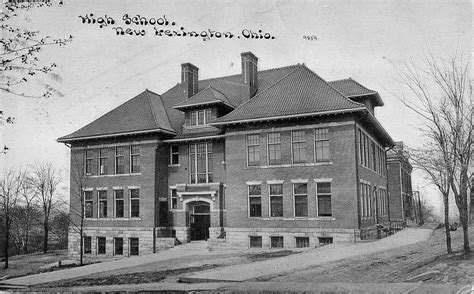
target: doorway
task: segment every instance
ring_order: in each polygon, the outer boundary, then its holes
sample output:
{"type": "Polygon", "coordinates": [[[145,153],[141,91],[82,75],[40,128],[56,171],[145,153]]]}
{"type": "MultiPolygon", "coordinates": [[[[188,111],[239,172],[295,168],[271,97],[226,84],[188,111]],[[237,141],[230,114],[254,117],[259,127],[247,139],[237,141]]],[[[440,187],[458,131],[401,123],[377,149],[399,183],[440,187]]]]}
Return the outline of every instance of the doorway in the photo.
{"type": "Polygon", "coordinates": [[[202,240],[206,240],[209,238],[210,218],[210,204],[203,202],[193,203],[190,217],[191,241],[202,240]]]}

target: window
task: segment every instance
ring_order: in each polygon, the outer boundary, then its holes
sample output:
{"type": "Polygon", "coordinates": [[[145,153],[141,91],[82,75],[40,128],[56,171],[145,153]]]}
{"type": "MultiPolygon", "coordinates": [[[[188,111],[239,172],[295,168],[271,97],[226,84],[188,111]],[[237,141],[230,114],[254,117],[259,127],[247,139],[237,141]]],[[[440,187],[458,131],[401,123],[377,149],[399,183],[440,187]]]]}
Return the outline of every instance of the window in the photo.
{"type": "Polygon", "coordinates": [[[321,182],[317,183],[317,193],[318,217],[328,217],[332,216],[331,197],[331,182],[321,182]]]}
{"type": "Polygon", "coordinates": [[[329,133],[327,128],[323,128],[325,129],[316,129],[314,130],[315,142],[315,158],[316,162],[320,162],[329,161],[330,157],[330,156],[329,133]]]}
{"type": "Polygon", "coordinates": [[[178,198],[177,191],[176,189],[171,189],[171,209],[177,209],[178,198]]]}
{"type": "Polygon", "coordinates": [[[297,237],[295,238],[296,248],[302,248],[309,247],[309,237],[297,237]]]}
{"type": "Polygon", "coordinates": [[[283,185],[281,184],[272,184],[269,186],[270,190],[270,216],[273,217],[283,217],[283,185]]]}
{"type": "Polygon", "coordinates": [[[385,189],[383,188],[379,188],[379,193],[380,211],[380,216],[386,216],[387,214],[387,194],[385,189]]]}
{"type": "Polygon", "coordinates": [[[130,194],[130,216],[133,217],[139,217],[140,215],[139,210],[140,212],[139,195],[139,189],[131,189],[129,190],[130,194]]]}
{"type": "Polygon", "coordinates": [[[249,216],[252,217],[261,217],[261,185],[249,185],[248,187],[249,203],[249,216]]]}
{"type": "Polygon", "coordinates": [[[124,161],[125,147],[116,147],[115,152],[115,173],[118,174],[123,174],[125,170],[124,165],[125,164],[124,161]]]}
{"type": "Polygon", "coordinates": [[[284,243],[283,238],[282,236],[272,236],[271,238],[270,236],[271,244],[271,248],[282,248],[284,247],[284,243]]]}
{"type": "Polygon", "coordinates": [[[93,191],[89,190],[91,191],[84,191],[84,208],[85,218],[92,218],[93,216],[93,191]]]}
{"type": "Polygon", "coordinates": [[[250,246],[252,248],[261,248],[262,246],[262,237],[260,236],[249,236],[250,246]]]}
{"type": "Polygon", "coordinates": [[[83,250],[84,254],[90,254],[92,251],[92,237],[88,236],[84,236],[83,239],[83,250]]]}
{"type": "Polygon", "coordinates": [[[114,238],[114,254],[117,255],[123,255],[123,238],[114,238]]]}
{"type": "Polygon", "coordinates": [[[170,165],[178,165],[179,163],[179,146],[177,145],[172,145],[170,148],[170,165]]]}
{"type": "Polygon", "coordinates": [[[131,145],[130,148],[130,173],[139,173],[140,171],[140,161],[139,163],[140,155],[140,146],[138,145],[131,145]]]}
{"type": "Polygon", "coordinates": [[[307,184],[305,183],[297,183],[293,185],[294,193],[295,216],[296,217],[307,217],[308,215],[308,201],[307,184]]]}
{"type": "Polygon", "coordinates": [[[209,183],[213,182],[213,174],[212,147],[212,143],[198,143],[189,145],[190,151],[190,179],[191,183],[209,183]]]}
{"type": "Polygon", "coordinates": [[[114,190],[115,206],[115,217],[118,218],[123,218],[124,216],[124,194],[123,190],[114,190]]]}
{"type": "Polygon", "coordinates": [[[325,245],[332,244],[333,242],[333,238],[331,237],[318,237],[319,241],[320,246],[321,245],[325,245]]]}
{"type": "Polygon", "coordinates": [[[107,174],[107,149],[103,148],[99,149],[99,173],[100,175],[104,175],[107,174]]]}
{"type": "Polygon", "coordinates": [[[370,184],[369,184],[362,182],[360,184],[361,203],[361,207],[362,213],[361,213],[363,220],[372,216],[372,206],[371,199],[370,194],[371,196],[370,189],[370,184]]]}
{"type": "Polygon", "coordinates": [[[107,190],[100,190],[98,191],[99,207],[99,218],[107,218],[107,190]]]}
{"type": "Polygon", "coordinates": [[[97,254],[106,254],[106,238],[104,237],[98,237],[97,240],[97,254]]]}
{"type": "Polygon", "coordinates": [[[190,115],[190,125],[193,126],[200,125],[204,125],[209,124],[209,123],[211,120],[211,113],[212,115],[211,109],[203,109],[205,110],[200,110],[192,111],[190,115]]]}
{"type": "Polygon", "coordinates": [[[258,134],[255,134],[251,135],[247,135],[247,162],[248,166],[256,166],[260,165],[260,142],[259,144],[260,135],[258,134]]]}
{"type": "Polygon", "coordinates": [[[377,147],[374,142],[371,142],[371,147],[372,155],[371,153],[372,161],[372,167],[373,171],[378,171],[377,168],[377,159],[376,154],[377,150],[376,147],[377,147]]]}
{"type": "Polygon", "coordinates": [[[281,164],[281,148],[280,133],[269,133],[268,136],[268,144],[267,142],[268,148],[268,161],[269,165],[272,165],[281,164]]]}
{"type": "Polygon", "coordinates": [[[93,158],[92,151],[88,149],[86,149],[85,152],[85,174],[87,175],[91,175],[92,173],[93,158]]]}
{"type": "Polygon", "coordinates": [[[305,131],[293,131],[292,134],[292,149],[293,163],[302,163],[306,162],[306,148],[305,135],[305,131]]]}
{"type": "Polygon", "coordinates": [[[130,249],[130,255],[139,255],[139,238],[131,238],[129,239],[130,249]]]}

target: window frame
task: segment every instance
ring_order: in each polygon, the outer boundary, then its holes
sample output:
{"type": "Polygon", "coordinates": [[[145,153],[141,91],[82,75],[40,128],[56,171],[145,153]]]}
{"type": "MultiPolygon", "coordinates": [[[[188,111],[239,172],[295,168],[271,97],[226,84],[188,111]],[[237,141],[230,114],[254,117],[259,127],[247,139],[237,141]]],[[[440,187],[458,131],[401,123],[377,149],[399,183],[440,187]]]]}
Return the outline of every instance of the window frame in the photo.
{"type": "Polygon", "coordinates": [[[84,174],[87,176],[93,175],[92,171],[93,169],[93,158],[92,149],[88,148],[86,148],[85,151],[85,157],[84,174]]]}
{"type": "Polygon", "coordinates": [[[125,146],[116,146],[115,149],[114,166],[114,170],[115,174],[125,174],[125,146]],[[122,161],[123,169],[122,167],[122,172],[119,172],[119,161],[122,161]],[[123,154],[119,154],[118,150],[123,150],[123,154]]]}
{"type": "Polygon", "coordinates": [[[84,203],[84,217],[85,219],[89,219],[94,217],[94,211],[93,206],[94,208],[93,201],[93,190],[85,190],[83,191],[84,203]],[[89,217],[87,213],[88,211],[88,204],[90,204],[90,215],[89,217]],[[90,194],[89,200],[86,196],[88,196],[85,194],[90,194]]]}
{"type": "Polygon", "coordinates": [[[98,153],[99,157],[98,166],[98,174],[101,175],[106,175],[108,174],[107,163],[107,157],[108,159],[107,152],[108,148],[100,148],[98,153]],[[104,166],[103,170],[102,167],[102,166],[104,166]],[[105,164],[102,164],[103,163],[105,164]]]}
{"type": "Polygon", "coordinates": [[[272,165],[280,165],[282,164],[281,143],[281,133],[279,132],[269,132],[271,133],[267,133],[267,161],[269,166],[272,165]],[[275,158],[272,163],[270,148],[271,146],[276,148],[277,147],[278,147],[278,151],[277,149],[271,150],[276,154],[274,155],[279,154],[278,158],[277,160],[275,155],[275,158]],[[271,141],[271,135],[277,135],[278,139],[278,141],[273,141],[273,138],[271,141]]]}
{"type": "Polygon", "coordinates": [[[97,255],[106,255],[107,249],[107,242],[106,237],[100,236],[98,236],[97,239],[97,255]],[[103,253],[101,250],[101,240],[103,240],[103,253]]]}
{"type": "Polygon", "coordinates": [[[270,248],[284,248],[284,237],[282,236],[270,236],[270,248]],[[280,240],[277,242],[273,242],[277,240],[280,240]],[[274,246],[274,244],[275,244],[279,246],[274,246]],[[281,243],[281,246],[278,245],[280,245],[281,243]]]}
{"type": "Polygon", "coordinates": [[[122,189],[115,189],[113,190],[114,196],[114,218],[125,218],[125,208],[124,204],[125,200],[124,190],[122,189]],[[118,216],[117,213],[118,204],[116,203],[121,202],[122,208],[122,216],[118,216]],[[122,194],[122,198],[117,198],[117,192],[121,192],[122,194]]]}
{"type": "Polygon", "coordinates": [[[141,172],[140,159],[141,150],[141,146],[137,144],[132,144],[134,145],[130,145],[129,150],[130,164],[129,166],[130,174],[138,174],[141,172]],[[136,163],[136,167],[139,169],[135,170],[134,167],[134,163],[136,163]],[[136,149],[137,147],[138,153],[136,153],[136,150],[133,150],[135,146],[136,149]]]}
{"type": "Polygon", "coordinates": [[[139,250],[140,252],[139,245],[139,238],[137,237],[132,237],[130,238],[129,239],[129,256],[139,256],[139,250]],[[132,242],[135,241],[135,239],[137,243],[136,246],[136,255],[134,249],[132,246],[133,245],[132,242]]]}
{"type": "Polygon", "coordinates": [[[295,218],[306,218],[309,216],[309,212],[308,193],[308,184],[306,183],[293,183],[293,205],[294,209],[293,214],[295,218]],[[306,215],[297,215],[296,212],[297,212],[296,205],[297,201],[296,200],[297,197],[306,197],[306,215]],[[306,187],[306,193],[304,194],[296,194],[296,186],[299,185],[305,185],[306,187]]]}
{"type": "Polygon", "coordinates": [[[129,204],[130,218],[140,218],[140,188],[135,188],[135,187],[133,188],[129,188],[129,204]],[[134,207],[133,202],[136,201],[138,202],[138,215],[135,216],[134,213],[134,207]],[[133,192],[131,191],[137,191],[137,195],[136,197],[132,197],[133,192]]]}
{"type": "Polygon", "coordinates": [[[249,248],[261,248],[263,247],[263,243],[262,236],[249,236],[249,248]],[[255,246],[255,240],[259,245],[260,246],[255,246]]]}
{"type": "Polygon", "coordinates": [[[174,166],[178,166],[179,164],[179,145],[178,145],[175,144],[170,146],[170,165],[174,166]],[[175,151],[173,151],[173,147],[175,147],[178,149],[175,151]],[[172,159],[175,158],[176,158],[176,162],[172,159]]]}
{"type": "Polygon", "coordinates": [[[318,163],[319,162],[330,162],[331,160],[331,153],[330,142],[329,129],[330,128],[327,127],[323,128],[317,128],[313,129],[314,141],[314,162],[318,163]],[[318,147],[321,148],[322,158],[318,158],[318,147]],[[327,158],[324,157],[324,153],[326,147],[327,149],[327,158]],[[319,137],[321,136],[320,131],[324,133],[325,137],[319,137]],[[321,144],[321,146],[318,146],[319,141],[321,144]],[[327,143],[327,146],[325,146],[325,143],[327,143]]]}
{"type": "Polygon", "coordinates": [[[274,183],[276,184],[269,184],[269,192],[268,190],[269,196],[269,217],[272,218],[283,218],[284,216],[284,212],[283,193],[283,183],[277,183],[279,184],[274,183]],[[273,215],[272,204],[272,198],[280,198],[281,202],[281,215],[275,216],[273,215]],[[272,186],[281,186],[281,194],[272,194],[272,186]]]}
{"type": "Polygon", "coordinates": [[[102,189],[104,190],[97,190],[98,208],[98,213],[97,218],[108,218],[108,194],[106,189],[102,189]],[[104,208],[105,206],[105,211],[104,209],[105,214],[103,215],[102,216],[101,203],[105,203],[104,208]],[[101,198],[101,197],[104,192],[105,194],[105,198],[101,198]]]}
{"type": "Polygon", "coordinates": [[[317,213],[317,217],[320,218],[330,218],[334,217],[333,211],[332,198],[332,185],[332,181],[318,181],[316,184],[316,193],[317,213]],[[320,196],[327,197],[329,196],[330,211],[330,215],[321,215],[320,209],[321,211],[320,202],[320,196]],[[330,190],[330,192],[319,192],[319,186],[323,184],[329,184],[330,190]]]}
{"type": "Polygon", "coordinates": [[[212,109],[208,108],[204,108],[206,109],[191,110],[190,113],[189,119],[190,121],[189,126],[195,127],[196,126],[204,126],[209,125],[209,124],[212,120],[212,109]],[[202,123],[199,122],[202,117],[202,123]],[[203,114],[202,115],[202,116],[199,115],[203,114]]]}
{"type": "Polygon", "coordinates": [[[260,135],[259,133],[257,134],[247,134],[246,136],[247,166],[258,166],[261,164],[260,157],[260,135]],[[258,157],[258,161],[250,161],[250,151],[251,147],[253,151],[254,157],[258,157]],[[253,137],[257,139],[252,141],[248,138],[253,137]]]}
{"type": "Polygon", "coordinates": [[[117,255],[123,255],[123,251],[124,247],[123,248],[124,243],[123,241],[123,237],[114,237],[114,256],[117,255]],[[118,245],[117,242],[119,240],[121,240],[121,249],[119,246],[119,248],[116,246],[118,245]],[[117,248],[118,250],[120,248],[121,250],[121,252],[119,253],[117,253],[117,248]]]}
{"type": "Polygon", "coordinates": [[[248,199],[248,217],[251,218],[261,218],[262,216],[262,192],[261,194],[262,189],[261,184],[253,184],[251,185],[247,185],[248,199]],[[258,198],[259,202],[260,209],[259,212],[260,212],[259,215],[252,215],[252,207],[251,198],[258,198]],[[251,187],[259,187],[260,193],[258,194],[251,194],[251,187]]]}
{"type": "Polygon", "coordinates": [[[214,179],[213,164],[213,155],[212,142],[200,142],[196,143],[189,143],[189,180],[191,184],[197,184],[212,183],[214,179]],[[200,154],[204,154],[205,162],[205,173],[197,173],[199,169],[198,166],[198,158],[200,154]],[[199,148],[197,146],[203,143],[205,147],[204,152],[198,153],[199,148]],[[204,174],[206,181],[204,182],[199,182],[199,176],[204,174]],[[191,166],[194,161],[194,168],[191,166]]]}
{"type": "Polygon", "coordinates": [[[170,200],[171,198],[170,205],[171,205],[170,210],[177,210],[178,204],[178,198],[177,189],[175,188],[171,188],[170,191],[170,200]]]}
{"type": "Polygon", "coordinates": [[[295,248],[309,248],[310,246],[310,238],[307,236],[296,236],[295,239],[295,248]],[[301,242],[298,241],[302,241],[304,240],[303,244],[308,246],[298,246],[301,245],[301,242]]]}
{"type": "Polygon", "coordinates": [[[83,236],[83,254],[92,254],[92,237],[90,236],[83,236]]]}
{"type": "Polygon", "coordinates": [[[300,164],[305,163],[307,162],[307,158],[306,149],[307,149],[306,142],[306,131],[304,130],[295,130],[291,132],[291,151],[292,163],[295,164],[300,164]],[[297,162],[295,159],[295,146],[299,146],[301,145],[304,147],[298,147],[299,152],[299,155],[301,155],[301,150],[305,151],[304,152],[304,159],[300,158],[297,162]],[[299,138],[294,135],[296,133],[302,133],[302,140],[300,136],[298,141],[297,139],[299,138]]]}

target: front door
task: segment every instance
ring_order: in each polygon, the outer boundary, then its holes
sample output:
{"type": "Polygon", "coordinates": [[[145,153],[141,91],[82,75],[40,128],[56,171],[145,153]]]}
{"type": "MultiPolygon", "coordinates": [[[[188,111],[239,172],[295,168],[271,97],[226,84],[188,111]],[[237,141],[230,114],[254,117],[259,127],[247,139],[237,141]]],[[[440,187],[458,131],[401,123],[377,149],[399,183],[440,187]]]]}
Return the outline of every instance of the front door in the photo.
{"type": "Polygon", "coordinates": [[[192,213],[190,217],[191,240],[206,240],[209,238],[210,216],[210,208],[209,204],[200,203],[193,206],[192,213]]]}

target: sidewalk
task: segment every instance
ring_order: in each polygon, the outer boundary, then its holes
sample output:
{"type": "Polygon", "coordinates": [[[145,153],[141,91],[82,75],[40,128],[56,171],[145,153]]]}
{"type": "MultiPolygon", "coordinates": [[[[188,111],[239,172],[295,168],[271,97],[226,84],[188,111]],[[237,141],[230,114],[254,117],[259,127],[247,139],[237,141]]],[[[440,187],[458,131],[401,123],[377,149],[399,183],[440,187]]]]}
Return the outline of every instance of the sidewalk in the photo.
{"type": "MultiPolygon", "coordinates": [[[[389,237],[375,242],[336,245],[330,245],[285,257],[246,264],[220,267],[214,270],[203,271],[186,277],[186,278],[216,280],[241,281],[293,270],[297,268],[305,268],[328,262],[358,255],[374,253],[416,243],[427,239],[431,231],[426,229],[407,229],[389,237]]],[[[145,265],[177,259],[200,255],[205,256],[213,256],[215,252],[206,250],[202,245],[186,244],[169,250],[160,252],[156,254],[133,257],[63,270],[15,278],[3,282],[16,285],[32,285],[86,276],[98,273],[145,265]]],[[[244,253],[249,251],[242,249],[244,253]]]]}
{"type": "Polygon", "coordinates": [[[265,277],[292,271],[316,266],[322,264],[360,255],[371,254],[417,243],[422,241],[427,240],[432,230],[426,229],[417,229],[409,228],[396,234],[374,242],[365,243],[358,243],[341,246],[331,245],[305,252],[284,257],[246,264],[242,264],[218,268],[204,271],[186,276],[185,278],[191,280],[224,281],[234,281],[236,282],[265,277]]]}

